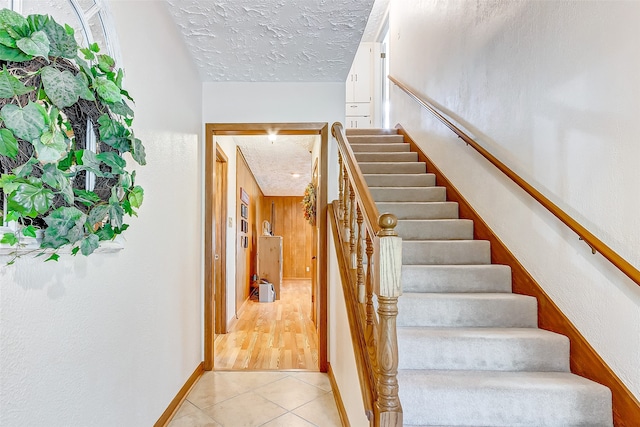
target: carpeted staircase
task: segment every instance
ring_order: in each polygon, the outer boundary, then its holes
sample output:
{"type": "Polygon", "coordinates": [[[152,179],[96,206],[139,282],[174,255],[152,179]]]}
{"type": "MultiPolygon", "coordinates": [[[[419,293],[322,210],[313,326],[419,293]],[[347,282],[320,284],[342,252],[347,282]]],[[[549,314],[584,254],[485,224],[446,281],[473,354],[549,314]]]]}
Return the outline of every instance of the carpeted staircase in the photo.
{"type": "Polygon", "coordinates": [[[400,399],[403,406],[404,426],[612,426],[611,394],[608,388],[570,373],[569,366],[569,340],[564,336],[537,328],[537,302],[535,298],[511,293],[511,274],[509,266],[490,264],[490,245],[488,241],[473,240],[473,221],[458,218],[458,204],[446,201],[445,187],[435,187],[435,176],[426,172],[426,166],[394,130],[347,130],[348,139],[380,212],[391,212],[398,217],[397,231],[403,239],[402,296],[399,300],[398,330],[400,399]]]}

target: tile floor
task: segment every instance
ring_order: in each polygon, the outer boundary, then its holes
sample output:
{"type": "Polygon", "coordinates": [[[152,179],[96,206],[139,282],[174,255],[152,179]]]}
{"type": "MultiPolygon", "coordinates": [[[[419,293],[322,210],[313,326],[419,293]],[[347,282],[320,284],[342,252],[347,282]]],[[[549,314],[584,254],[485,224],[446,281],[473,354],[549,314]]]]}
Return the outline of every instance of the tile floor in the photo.
{"type": "Polygon", "coordinates": [[[168,426],[169,427],[295,427],[339,427],[341,424],[331,387],[327,374],[310,371],[282,372],[230,371],[211,371],[205,373],[194,386],[168,426]]]}

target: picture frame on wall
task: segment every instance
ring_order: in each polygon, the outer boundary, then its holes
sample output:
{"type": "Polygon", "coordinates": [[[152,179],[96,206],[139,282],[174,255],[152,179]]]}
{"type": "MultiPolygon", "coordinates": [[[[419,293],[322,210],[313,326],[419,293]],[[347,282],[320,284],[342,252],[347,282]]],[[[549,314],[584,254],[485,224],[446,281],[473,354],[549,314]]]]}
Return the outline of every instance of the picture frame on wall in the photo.
{"type": "Polygon", "coordinates": [[[241,217],[246,219],[247,217],[248,219],[248,206],[244,204],[241,204],[241,217]]]}
{"type": "Polygon", "coordinates": [[[244,188],[241,187],[240,190],[240,200],[244,203],[248,205],[250,200],[249,195],[244,189],[244,188]]]}

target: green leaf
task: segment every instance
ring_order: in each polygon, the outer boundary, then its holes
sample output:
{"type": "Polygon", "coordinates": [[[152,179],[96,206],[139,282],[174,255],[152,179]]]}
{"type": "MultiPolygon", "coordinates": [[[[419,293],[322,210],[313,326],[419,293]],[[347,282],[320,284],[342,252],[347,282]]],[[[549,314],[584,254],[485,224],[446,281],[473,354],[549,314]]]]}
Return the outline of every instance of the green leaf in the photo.
{"type": "Polygon", "coordinates": [[[12,132],[9,129],[3,128],[0,131],[0,155],[8,157],[15,160],[18,152],[18,144],[12,132]]]}
{"type": "Polygon", "coordinates": [[[128,196],[128,200],[132,207],[137,208],[139,208],[143,202],[144,192],[143,188],[139,186],[135,186],[129,193],[128,196]]]}
{"type": "Polygon", "coordinates": [[[74,207],[60,207],[53,211],[47,216],[44,219],[48,227],[45,229],[42,247],[47,247],[58,248],[65,244],[77,242],[84,237],[84,224],[86,220],[86,215],[78,209],[74,207]]]}
{"type": "Polygon", "coordinates": [[[94,43],[89,46],[90,51],[94,52],[96,53],[100,51],[99,45],[96,43],[94,43]]]}
{"type": "Polygon", "coordinates": [[[8,47],[3,44],[0,44],[0,60],[6,61],[17,62],[22,62],[27,61],[33,59],[33,56],[26,54],[17,48],[12,48],[8,47]]]}
{"type": "Polygon", "coordinates": [[[58,168],[55,163],[44,164],[43,170],[42,181],[53,188],[59,190],[68,204],[72,205],[75,199],[71,182],[58,168]]]}
{"type": "MultiPolygon", "coordinates": [[[[115,60],[109,56],[107,55],[98,55],[98,66],[102,71],[106,73],[112,71],[115,65],[115,60]]],[[[116,82],[114,81],[114,83],[118,83],[116,82]]]]}
{"type": "Polygon", "coordinates": [[[26,162],[26,163],[17,167],[13,169],[13,173],[19,178],[24,178],[28,176],[32,173],[33,169],[33,165],[38,163],[36,159],[32,157],[26,162]]]}
{"type": "Polygon", "coordinates": [[[86,206],[91,206],[101,201],[100,197],[95,193],[91,191],[83,190],[75,188],[74,187],[73,192],[77,201],[78,201],[86,206]]]}
{"type": "Polygon", "coordinates": [[[27,237],[37,238],[36,237],[36,228],[32,225],[30,225],[22,229],[22,234],[27,237]]]}
{"type": "Polygon", "coordinates": [[[77,102],[80,95],[85,92],[74,75],[67,70],[61,71],[50,66],[48,66],[41,69],[42,82],[46,93],[50,100],[59,108],[69,107],[77,102]]]}
{"type": "Polygon", "coordinates": [[[78,49],[78,46],[73,34],[73,28],[71,34],[63,27],[52,19],[50,19],[46,24],[43,29],[47,36],[50,43],[50,55],[72,59],[76,57],[78,49]]]}
{"type": "Polygon", "coordinates": [[[2,9],[0,12],[0,27],[5,29],[8,27],[18,27],[16,28],[28,27],[27,19],[18,13],[13,11],[9,9],[2,9]]]}
{"type": "Polygon", "coordinates": [[[130,132],[121,124],[115,120],[112,120],[107,114],[103,114],[98,120],[100,139],[107,144],[115,148],[121,152],[126,152],[130,150],[130,143],[129,138],[130,132]]]}
{"type": "Polygon", "coordinates": [[[59,259],[59,255],[57,253],[53,253],[47,259],[46,258],[44,262],[51,261],[56,261],[56,263],[59,259]]]}
{"type": "Polygon", "coordinates": [[[28,87],[23,84],[19,79],[14,76],[6,69],[6,65],[3,65],[3,69],[0,73],[0,98],[12,98],[15,96],[20,96],[30,92],[36,88],[33,87],[28,87]]]}
{"type": "Polygon", "coordinates": [[[67,154],[67,156],[63,159],[58,162],[58,169],[62,170],[63,171],[68,171],[71,167],[73,163],[73,161],[75,157],[75,152],[71,149],[67,154]]]}
{"type": "Polygon", "coordinates": [[[8,244],[12,246],[16,245],[19,241],[19,240],[15,235],[14,233],[4,233],[1,239],[0,238],[0,243],[4,244],[8,244]]]}
{"type": "Polygon", "coordinates": [[[123,224],[124,209],[117,203],[109,203],[109,220],[112,227],[117,228],[121,227],[123,224]]]}
{"type": "Polygon", "coordinates": [[[17,189],[18,183],[16,183],[17,177],[16,175],[6,174],[2,174],[0,178],[0,188],[2,188],[5,194],[9,194],[17,189]]]}
{"type": "Polygon", "coordinates": [[[27,20],[29,28],[32,32],[36,32],[42,30],[50,19],[49,16],[45,15],[34,14],[27,16],[27,20]]]}
{"type": "Polygon", "coordinates": [[[133,117],[134,113],[132,109],[124,102],[124,100],[119,101],[121,102],[111,103],[106,103],[106,104],[111,110],[114,114],[117,114],[121,116],[128,117],[133,117]]]}
{"type": "Polygon", "coordinates": [[[108,214],[110,209],[108,205],[96,205],[89,213],[88,219],[88,223],[93,227],[95,224],[100,223],[105,219],[108,214]]]}
{"type": "Polygon", "coordinates": [[[80,244],[81,252],[84,256],[90,255],[93,251],[99,247],[99,238],[96,234],[91,234],[82,240],[80,244]]]}
{"type": "Polygon", "coordinates": [[[133,159],[139,164],[143,166],[146,165],[146,154],[145,149],[140,139],[136,138],[132,138],[132,151],[131,149],[133,159]]]}
{"type": "Polygon", "coordinates": [[[20,39],[16,41],[18,48],[28,55],[37,56],[41,56],[47,58],[49,54],[50,49],[50,45],[49,40],[45,32],[41,31],[36,31],[29,36],[20,39]]]}
{"type": "Polygon", "coordinates": [[[116,233],[115,232],[112,226],[108,223],[107,223],[99,229],[95,234],[99,237],[99,239],[104,241],[106,240],[110,240],[114,238],[116,233]]]}
{"type": "Polygon", "coordinates": [[[1,44],[7,47],[16,49],[17,47],[16,40],[4,29],[0,29],[0,44],[1,44]]]}
{"type": "Polygon", "coordinates": [[[115,83],[102,77],[98,77],[95,82],[94,86],[99,97],[105,101],[109,103],[113,103],[121,101],[122,97],[121,98],[120,90],[115,83]]]}
{"type": "Polygon", "coordinates": [[[110,173],[104,172],[100,169],[100,161],[97,156],[93,151],[89,150],[75,150],[76,162],[78,166],[76,170],[87,170],[93,173],[99,177],[110,177],[114,176],[110,173]]]}
{"type": "Polygon", "coordinates": [[[13,104],[6,104],[0,111],[0,117],[5,121],[5,125],[8,129],[12,130],[15,136],[28,141],[33,141],[38,138],[46,128],[49,121],[48,115],[45,109],[39,104],[34,103],[30,101],[26,107],[22,108],[13,104]]]}
{"type": "Polygon", "coordinates": [[[114,174],[122,174],[126,165],[126,161],[120,156],[114,152],[104,152],[97,155],[96,154],[96,158],[104,163],[111,168],[111,172],[114,174]]]}
{"type": "Polygon", "coordinates": [[[19,184],[16,190],[9,195],[9,203],[11,208],[26,216],[35,217],[39,214],[43,214],[47,212],[51,206],[54,196],[53,192],[38,182],[37,184],[29,183],[23,183],[19,184]]]}
{"type": "Polygon", "coordinates": [[[79,94],[80,98],[90,101],[95,101],[95,97],[93,93],[89,87],[89,82],[87,77],[83,72],[79,72],[75,77],[80,92],[79,94]]]}
{"type": "Polygon", "coordinates": [[[71,254],[74,256],[76,256],[80,249],[81,248],[77,246],[75,247],[71,250],[71,254]]]}
{"type": "Polygon", "coordinates": [[[41,137],[32,142],[35,148],[37,155],[37,159],[42,163],[56,163],[60,160],[66,157],[69,145],[63,133],[56,129],[54,132],[48,131],[48,130],[43,133],[41,137]]]}
{"type": "Polygon", "coordinates": [[[86,48],[79,48],[80,52],[84,55],[84,59],[90,61],[94,60],[95,59],[95,55],[90,49],[86,48]]]}

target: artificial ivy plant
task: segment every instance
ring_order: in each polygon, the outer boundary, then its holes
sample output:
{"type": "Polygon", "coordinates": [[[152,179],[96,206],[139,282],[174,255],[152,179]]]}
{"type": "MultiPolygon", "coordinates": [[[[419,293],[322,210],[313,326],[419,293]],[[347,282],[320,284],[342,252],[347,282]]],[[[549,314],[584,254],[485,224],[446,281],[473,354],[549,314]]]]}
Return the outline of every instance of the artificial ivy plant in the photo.
{"type": "Polygon", "coordinates": [[[143,200],[143,189],[135,183],[135,171],[129,172],[126,168],[129,157],[142,166],[146,163],[144,147],[131,128],[134,114],[129,105],[133,100],[122,85],[123,69],[116,69],[114,59],[101,53],[97,43],[85,48],[78,47],[72,27],[59,25],[52,17],[44,15],[25,16],[4,8],[0,12],[0,182],[3,211],[1,224],[17,223],[16,231],[2,234],[0,243],[19,246],[21,236],[36,237],[38,229],[43,230],[40,254],[47,248],[55,250],[46,260],[58,260],[56,249],[71,244],[71,253],[89,255],[99,246],[99,242],[112,239],[129,227],[124,221],[125,215],[135,215],[143,200]],[[89,147],[92,133],[95,137],[95,147],[89,147]]]}

